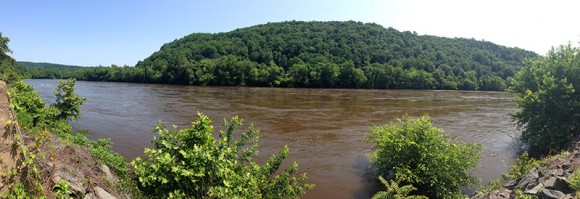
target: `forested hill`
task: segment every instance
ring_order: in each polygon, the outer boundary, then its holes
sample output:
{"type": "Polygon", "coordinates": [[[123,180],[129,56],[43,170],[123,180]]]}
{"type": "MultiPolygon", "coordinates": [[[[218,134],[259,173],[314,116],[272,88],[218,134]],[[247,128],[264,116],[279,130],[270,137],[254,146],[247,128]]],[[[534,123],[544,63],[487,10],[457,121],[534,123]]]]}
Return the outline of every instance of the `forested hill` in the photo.
{"type": "Polygon", "coordinates": [[[83,66],[70,65],[58,64],[52,63],[38,62],[18,61],[16,63],[21,66],[27,69],[46,68],[56,69],[61,70],[75,70],[80,68],[83,66]]]}
{"type": "Polygon", "coordinates": [[[39,62],[17,61],[16,63],[24,69],[26,74],[24,77],[27,78],[31,78],[54,79],[58,79],[67,78],[69,73],[75,70],[82,69],[81,66],[50,63],[39,62]]]}
{"type": "Polygon", "coordinates": [[[213,34],[195,33],[162,46],[159,50],[135,66],[142,69],[147,78],[141,81],[154,82],[204,85],[261,86],[322,87],[375,88],[448,89],[487,90],[504,90],[506,78],[513,76],[522,65],[522,60],[527,57],[536,57],[536,53],[516,48],[510,48],[483,41],[477,41],[473,39],[451,38],[418,35],[411,32],[402,32],[375,24],[356,22],[309,22],[289,21],[291,22],[271,23],[238,29],[230,32],[213,34]]]}

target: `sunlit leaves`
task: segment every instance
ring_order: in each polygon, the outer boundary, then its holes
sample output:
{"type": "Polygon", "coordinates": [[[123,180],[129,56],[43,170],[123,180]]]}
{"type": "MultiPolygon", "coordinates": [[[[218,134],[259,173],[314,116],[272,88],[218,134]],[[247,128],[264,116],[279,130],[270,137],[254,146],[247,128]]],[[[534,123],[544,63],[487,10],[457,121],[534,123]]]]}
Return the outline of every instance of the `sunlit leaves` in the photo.
{"type": "Polygon", "coordinates": [[[513,116],[519,126],[522,130],[521,140],[542,151],[557,150],[561,149],[567,146],[574,136],[580,135],[580,95],[577,91],[580,87],[580,56],[577,48],[567,45],[551,50],[546,56],[526,61],[525,66],[516,76],[512,81],[509,91],[515,94],[517,104],[520,110],[513,116]]]}
{"type": "Polygon", "coordinates": [[[413,118],[406,116],[388,125],[372,127],[371,132],[364,140],[372,144],[374,152],[369,155],[370,160],[377,172],[378,176],[383,176],[395,179],[402,184],[411,184],[427,195],[439,198],[447,198],[459,193],[461,187],[477,182],[476,178],[470,175],[469,171],[477,167],[481,146],[474,144],[460,144],[452,142],[442,130],[433,126],[428,116],[424,116],[420,118],[413,118]]]}
{"type": "Polygon", "coordinates": [[[131,162],[142,186],[155,197],[218,198],[297,198],[305,194],[306,190],[310,189],[314,186],[306,183],[306,176],[302,175],[299,179],[294,177],[298,166],[295,162],[284,171],[275,175],[288,153],[288,148],[284,147],[277,155],[273,155],[262,167],[252,161],[252,156],[257,155],[258,137],[259,132],[251,126],[239,135],[236,135],[237,130],[244,123],[237,116],[229,120],[224,120],[224,130],[219,130],[218,139],[214,138],[212,122],[208,117],[202,114],[198,114],[198,119],[192,123],[192,128],[179,129],[175,126],[170,130],[162,123],[155,128],[157,135],[153,140],[154,148],[145,148],[145,155],[148,156],[148,160],[137,158],[131,162]]]}

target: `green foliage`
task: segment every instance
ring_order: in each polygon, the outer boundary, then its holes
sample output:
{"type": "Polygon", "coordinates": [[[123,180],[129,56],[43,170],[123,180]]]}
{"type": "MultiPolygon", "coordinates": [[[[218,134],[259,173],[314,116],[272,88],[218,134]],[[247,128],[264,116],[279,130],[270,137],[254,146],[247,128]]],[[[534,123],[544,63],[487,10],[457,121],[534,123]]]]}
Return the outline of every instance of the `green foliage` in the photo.
{"type": "Polygon", "coordinates": [[[384,186],[385,184],[386,190],[387,191],[381,191],[375,194],[372,198],[373,199],[427,199],[427,197],[423,196],[415,196],[413,195],[409,196],[412,191],[416,190],[416,188],[411,185],[406,185],[401,187],[400,188],[398,183],[394,181],[388,182],[390,181],[385,180],[382,176],[379,176],[379,179],[384,186]]]}
{"type": "Polygon", "coordinates": [[[75,89],[74,87],[76,83],[76,79],[69,79],[67,80],[61,80],[58,85],[54,94],[56,97],[56,103],[52,104],[61,112],[56,116],[61,119],[72,120],[77,120],[80,118],[80,114],[82,105],[87,99],[80,97],[75,94],[75,89]]]}
{"type": "MultiPolygon", "coordinates": [[[[111,150],[112,143],[108,139],[91,140],[87,138],[88,132],[82,131],[74,133],[68,120],[72,119],[75,120],[79,118],[82,104],[86,99],[76,96],[74,86],[76,81],[72,79],[60,82],[55,93],[57,99],[56,103],[46,107],[44,102],[39,94],[35,92],[32,86],[26,84],[22,81],[14,82],[9,85],[8,94],[11,101],[10,107],[16,111],[20,126],[25,130],[34,135],[36,150],[42,144],[47,132],[52,132],[59,136],[63,141],[85,147],[91,151],[95,157],[108,166],[120,176],[124,177],[129,170],[129,165],[120,154],[116,153],[111,150]]],[[[33,164],[36,152],[31,153],[24,144],[21,148],[25,157],[29,157],[27,166],[31,166],[33,171],[33,164]]]]}
{"type": "Polygon", "coordinates": [[[512,180],[516,180],[519,179],[529,172],[532,169],[540,165],[539,161],[529,157],[527,152],[524,152],[520,157],[519,156],[515,165],[510,166],[508,173],[503,174],[502,177],[506,179],[512,180]]]}
{"type": "Polygon", "coordinates": [[[5,81],[9,83],[11,82],[20,80],[24,72],[24,69],[18,65],[17,65],[15,60],[7,54],[13,53],[12,52],[9,47],[8,44],[10,40],[8,37],[3,37],[1,31],[0,33],[0,80],[5,81]]]}
{"type": "Polygon", "coordinates": [[[476,144],[461,144],[450,141],[444,131],[432,126],[429,116],[424,116],[420,118],[413,118],[406,116],[388,125],[374,127],[370,128],[372,133],[366,136],[365,141],[372,144],[374,152],[369,155],[370,160],[379,176],[391,176],[405,184],[411,184],[416,187],[420,193],[425,193],[431,197],[442,198],[456,197],[460,192],[460,188],[479,181],[468,172],[477,167],[481,146],[476,144]]]}
{"type": "Polygon", "coordinates": [[[527,57],[537,57],[535,53],[515,48],[508,48],[488,42],[457,38],[452,39],[398,31],[392,28],[385,28],[377,24],[356,22],[311,22],[289,21],[278,23],[271,23],[238,29],[230,32],[214,34],[198,33],[192,34],[164,45],[157,52],[137,63],[135,67],[123,66],[77,68],[45,64],[45,68],[30,68],[31,75],[36,78],[54,78],[73,77],[80,80],[137,82],[227,86],[271,86],[341,88],[368,88],[383,89],[387,88],[430,89],[504,90],[507,78],[512,76],[522,65],[521,61],[527,57]]]}
{"type": "Polygon", "coordinates": [[[86,136],[89,133],[85,131],[78,132],[73,134],[68,131],[57,130],[57,128],[51,132],[55,132],[60,138],[66,142],[78,145],[87,148],[97,159],[105,164],[119,176],[121,177],[125,177],[129,170],[129,165],[122,155],[112,151],[112,143],[109,139],[105,139],[91,140],[86,136]]]}
{"type": "Polygon", "coordinates": [[[70,190],[70,188],[68,184],[65,180],[60,180],[53,188],[55,191],[55,198],[62,199],[66,199],[71,198],[70,195],[72,194],[72,190],[70,190]]]}
{"type": "Polygon", "coordinates": [[[75,92],[74,86],[77,80],[71,79],[64,81],[60,81],[56,92],[54,93],[57,99],[55,104],[45,107],[45,103],[39,94],[35,92],[33,87],[24,83],[23,81],[19,81],[11,83],[7,92],[10,97],[11,101],[10,107],[15,110],[21,126],[26,130],[34,132],[38,131],[46,127],[51,128],[57,131],[67,130],[71,128],[66,120],[79,120],[82,103],[87,100],[76,95],[75,92]]]}
{"type": "Polygon", "coordinates": [[[18,81],[10,84],[7,93],[10,98],[10,107],[16,112],[21,126],[25,129],[29,129],[29,130],[46,122],[47,118],[45,116],[45,104],[40,95],[34,91],[33,87],[24,83],[23,81],[18,81]]]}
{"type": "Polygon", "coordinates": [[[160,124],[154,129],[158,136],[153,139],[154,148],[146,148],[144,154],[148,156],[148,160],[137,158],[131,162],[143,188],[154,197],[167,198],[297,198],[305,194],[305,190],[313,188],[312,184],[307,184],[305,173],[298,178],[293,177],[298,167],[295,162],[283,171],[277,171],[288,154],[288,148],[284,147],[278,154],[273,156],[261,166],[252,161],[252,157],[257,155],[258,139],[259,132],[251,126],[239,136],[238,140],[234,138],[234,132],[242,125],[242,121],[236,117],[224,122],[225,130],[221,130],[217,141],[213,135],[213,129],[210,119],[202,114],[198,114],[198,120],[193,122],[191,128],[179,129],[175,125],[171,131],[164,124],[160,124]]]}
{"type": "Polygon", "coordinates": [[[570,186],[570,187],[578,192],[579,190],[580,192],[580,171],[576,170],[573,175],[569,178],[570,186]]]}
{"type": "Polygon", "coordinates": [[[576,92],[580,87],[580,56],[577,48],[567,45],[552,50],[545,56],[525,61],[525,67],[520,70],[512,81],[509,91],[515,95],[517,106],[521,109],[513,116],[519,127],[523,129],[522,134],[520,139],[531,146],[545,152],[552,150],[557,151],[564,148],[569,145],[571,140],[580,134],[580,93],[576,92]]]}
{"type": "Polygon", "coordinates": [[[529,194],[525,194],[523,190],[519,189],[516,189],[514,194],[514,198],[517,199],[537,199],[538,197],[534,195],[529,194]]]}

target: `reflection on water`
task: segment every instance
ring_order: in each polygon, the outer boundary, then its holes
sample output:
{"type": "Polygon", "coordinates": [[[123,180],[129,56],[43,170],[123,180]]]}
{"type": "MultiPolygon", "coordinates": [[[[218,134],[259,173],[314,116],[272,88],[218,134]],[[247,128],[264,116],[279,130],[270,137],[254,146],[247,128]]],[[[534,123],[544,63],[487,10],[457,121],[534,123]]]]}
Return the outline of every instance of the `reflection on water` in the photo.
{"type": "MultiPolygon", "coordinates": [[[[515,137],[519,134],[509,115],[517,110],[509,94],[500,92],[386,90],[314,89],[211,87],[95,82],[78,81],[76,93],[88,99],[84,106],[81,120],[76,124],[78,128],[90,130],[92,138],[111,138],[114,143],[114,149],[130,159],[142,155],[143,147],[150,147],[153,127],[160,120],[181,126],[189,126],[197,112],[202,112],[210,117],[218,129],[224,119],[238,114],[248,124],[252,123],[261,130],[260,153],[259,161],[263,161],[287,144],[291,150],[286,165],[295,160],[300,166],[300,172],[308,172],[309,181],[316,184],[316,188],[306,194],[308,198],[368,198],[374,191],[374,181],[370,176],[366,154],[371,152],[370,146],[362,141],[363,136],[369,132],[369,126],[385,124],[406,113],[412,116],[430,115],[435,125],[445,130],[452,139],[467,142],[475,141],[485,146],[480,163],[481,167],[474,173],[485,182],[499,177],[514,161],[517,149],[515,137]]],[[[58,83],[54,80],[27,80],[49,103],[54,101],[53,92],[58,83]]]]}

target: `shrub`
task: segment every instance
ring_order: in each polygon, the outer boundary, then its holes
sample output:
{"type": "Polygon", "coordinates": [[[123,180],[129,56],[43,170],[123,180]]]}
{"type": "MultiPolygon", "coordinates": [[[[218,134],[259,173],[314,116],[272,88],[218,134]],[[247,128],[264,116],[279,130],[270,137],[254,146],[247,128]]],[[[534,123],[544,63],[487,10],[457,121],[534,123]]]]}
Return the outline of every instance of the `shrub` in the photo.
{"type": "Polygon", "coordinates": [[[576,191],[580,191],[580,173],[577,169],[572,176],[569,181],[570,183],[570,187],[576,191]]]}
{"type": "Polygon", "coordinates": [[[7,94],[9,95],[10,99],[10,107],[16,112],[21,126],[24,128],[29,130],[43,122],[44,118],[45,110],[45,103],[39,94],[35,92],[33,87],[24,83],[23,81],[17,81],[10,84],[7,94]]]}
{"type": "Polygon", "coordinates": [[[57,117],[61,119],[73,120],[77,120],[80,118],[80,114],[82,105],[87,99],[80,97],[75,94],[75,89],[76,79],[69,79],[67,80],[61,80],[58,85],[54,94],[56,97],[56,103],[52,105],[54,105],[60,112],[57,117]]]}
{"type": "Polygon", "coordinates": [[[534,168],[540,165],[539,161],[529,157],[527,152],[524,152],[519,158],[518,156],[517,163],[514,165],[510,166],[508,173],[503,174],[502,177],[506,179],[512,180],[516,180],[522,177],[534,168]]]}
{"type": "Polygon", "coordinates": [[[144,190],[155,197],[166,198],[178,198],[182,197],[191,198],[296,198],[305,194],[305,190],[311,189],[314,185],[306,184],[305,173],[298,180],[294,176],[298,166],[295,162],[281,172],[277,172],[283,160],[287,157],[288,148],[284,147],[278,154],[273,156],[263,165],[257,165],[251,158],[257,154],[259,132],[251,126],[241,134],[239,139],[234,139],[234,131],[242,125],[242,121],[236,117],[224,122],[225,130],[220,131],[218,140],[214,138],[211,120],[203,114],[198,114],[198,120],[193,122],[191,128],[179,129],[175,125],[171,131],[164,124],[160,124],[154,129],[158,136],[153,139],[154,148],[146,148],[144,152],[148,160],[137,158],[130,163],[135,167],[135,172],[144,190]]]}
{"type": "Polygon", "coordinates": [[[516,104],[520,109],[513,117],[522,131],[521,140],[533,147],[541,151],[546,152],[550,150],[558,150],[566,147],[575,136],[579,135],[580,125],[580,93],[576,92],[580,87],[580,57],[577,48],[567,45],[552,50],[545,56],[530,60],[526,60],[523,67],[510,82],[512,84],[508,90],[515,95],[516,104]]]}
{"type": "Polygon", "coordinates": [[[417,196],[411,195],[409,194],[413,191],[417,189],[411,185],[400,186],[398,182],[392,181],[388,182],[390,181],[385,180],[382,176],[379,176],[379,179],[384,186],[386,187],[386,191],[381,191],[375,194],[372,198],[373,199],[423,199],[427,198],[423,196],[417,196]]]}
{"type": "Polygon", "coordinates": [[[477,182],[477,178],[470,175],[469,171],[477,167],[481,146],[476,144],[461,144],[450,141],[444,131],[432,126],[429,116],[424,116],[420,118],[411,118],[406,116],[388,125],[374,127],[370,128],[372,133],[366,136],[365,140],[373,145],[374,152],[369,155],[370,160],[379,176],[389,176],[404,184],[411,184],[419,189],[418,191],[431,197],[442,198],[456,197],[460,192],[461,187],[477,182]]]}

